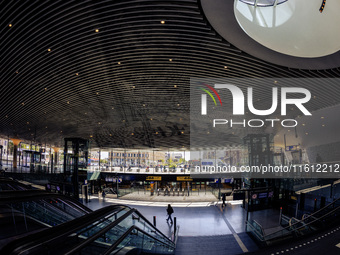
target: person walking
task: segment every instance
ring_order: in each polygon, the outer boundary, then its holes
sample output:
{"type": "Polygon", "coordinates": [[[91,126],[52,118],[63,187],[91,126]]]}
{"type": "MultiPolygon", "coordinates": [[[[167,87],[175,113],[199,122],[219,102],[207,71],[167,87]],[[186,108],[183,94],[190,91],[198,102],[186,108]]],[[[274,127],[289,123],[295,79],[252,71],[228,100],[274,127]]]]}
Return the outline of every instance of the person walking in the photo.
{"type": "Polygon", "coordinates": [[[226,206],[226,195],[227,194],[223,193],[222,198],[222,208],[226,206]]]}
{"type": "Polygon", "coordinates": [[[170,218],[171,224],[173,224],[172,216],[171,218],[172,213],[174,213],[174,211],[170,204],[168,204],[168,206],[166,210],[168,215],[168,217],[166,221],[168,222],[170,218]]]}

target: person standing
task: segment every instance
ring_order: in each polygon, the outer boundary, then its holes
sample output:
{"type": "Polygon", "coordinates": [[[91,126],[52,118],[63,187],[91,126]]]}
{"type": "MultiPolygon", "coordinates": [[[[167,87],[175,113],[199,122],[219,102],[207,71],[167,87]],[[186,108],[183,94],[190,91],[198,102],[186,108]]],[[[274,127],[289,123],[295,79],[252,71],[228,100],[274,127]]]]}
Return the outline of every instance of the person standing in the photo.
{"type": "Polygon", "coordinates": [[[168,217],[166,221],[168,222],[170,218],[171,224],[173,224],[172,216],[171,218],[172,213],[174,213],[174,211],[170,204],[168,204],[168,206],[166,210],[168,215],[168,217]]]}

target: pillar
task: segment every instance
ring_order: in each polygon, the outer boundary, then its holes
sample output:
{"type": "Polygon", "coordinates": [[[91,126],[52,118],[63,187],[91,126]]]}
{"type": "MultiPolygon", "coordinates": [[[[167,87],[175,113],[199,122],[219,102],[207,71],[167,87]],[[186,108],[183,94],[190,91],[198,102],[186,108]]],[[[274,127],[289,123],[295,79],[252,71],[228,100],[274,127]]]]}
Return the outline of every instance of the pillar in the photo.
{"type": "Polygon", "coordinates": [[[15,168],[16,170],[17,166],[17,155],[18,145],[20,144],[21,140],[19,139],[14,138],[12,139],[11,139],[13,143],[14,147],[13,152],[13,169],[15,168]]]}
{"type": "Polygon", "coordinates": [[[54,167],[58,165],[58,160],[59,156],[58,153],[60,149],[61,148],[56,147],[52,147],[53,151],[54,149],[54,154],[53,161],[51,161],[51,171],[53,174],[54,170],[54,167]]]}

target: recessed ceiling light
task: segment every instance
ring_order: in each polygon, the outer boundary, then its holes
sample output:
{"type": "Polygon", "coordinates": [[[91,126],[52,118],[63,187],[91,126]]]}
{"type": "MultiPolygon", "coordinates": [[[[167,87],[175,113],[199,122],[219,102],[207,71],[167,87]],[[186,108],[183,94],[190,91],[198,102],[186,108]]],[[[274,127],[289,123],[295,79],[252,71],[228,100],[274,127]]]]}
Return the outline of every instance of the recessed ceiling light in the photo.
{"type": "Polygon", "coordinates": [[[154,119],[150,118],[151,121],[154,119]]]}
{"type": "Polygon", "coordinates": [[[170,63],[172,60],[173,59],[169,59],[170,63]]]}
{"type": "Polygon", "coordinates": [[[111,108],[114,109],[114,107],[111,108]]]}
{"type": "Polygon", "coordinates": [[[181,131],[181,134],[184,134],[184,131],[181,131]]]}
{"type": "Polygon", "coordinates": [[[10,27],[12,27],[12,24],[7,25],[10,27]]]}
{"type": "Polygon", "coordinates": [[[92,136],[94,135],[90,135],[90,138],[94,137],[92,136]]]}
{"type": "Polygon", "coordinates": [[[155,132],[155,134],[158,134],[158,132],[155,132]]]}
{"type": "Polygon", "coordinates": [[[76,73],[76,76],[80,75],[78,74],[80,73],[76,73]]]}
{"type": "Polygon", "coordinates": [[[321,118],[322,119],[324,119],[323,115],[321,118]]]}
{"type": "Polygon", "coordinates": [[[177,88],[177,85],[174,85],[174,88],[177,88]]]}
{"type": "Polygon", "coordinates": [[[134,133],[131,133],[131,135],[134,135],[134,133]]]}
{"type": "Polygon", "coordinates": [[[18,72],[20,71],[16,71],[16,74],[20,73],[18,72]]]}
{"type": "Polygon", "coordinates": [[[308,135],[308,132],[304,133],[307,135],[308,135]]]}
{"type": "Polygon", "coordinates": [[[165,21],[163,20],[159,23],[164,24],[165,24],[165,21]]]}
{"type": "Polygon", "coordinates": [[[177,106],[180,106],[180,104],[177,104],[177,106]]]}
{"type": "Polygon", "coordinates": [[[95,29],[95,32],[99,32],[99,29],[95,29]]]}
{"type": "Polygon", "coordinates": [[[325,127],[325,124],[322,124],[322,127],[325,127]]]}
{"type": "Polygon", "coordinates": [[[52,49],[48,49],[49,53],[51,50],[52,49]]]}
{"type": "Polygon", "coordinates": [[[224,65],[224,69],[227,69],[229,67],[225,66],[224,65]]]}
{"type": "Polygon", "coordinates": [[[22,105],[24,106],[25,104],[23,101],[22,105]]]}
{"type": "Polygon", "coordinates": [[[132,86],[133,90],[135,87],[136,86],[132,86]]]}
{"type": "Polygon", "coordinates": [[[96,92],[96,95],[99,95],[99,92],[96,92]]]}
{"type": "Polygon", "coordinates": [[[112,136],[112,134],[109,135],[112,136]]]}
{"type": "Polygon", "coordinates": [[[67,104],[70,104],[69,100],[68,102],[67,100],[67,104]]]}
{"type": "Polygon", "coordinates": [[[118,65],[122,64],[120,63],[122,62],[118,62],[118,65]]]}
{"type": "Polygon", "coordinates": [[[274,83],[276,84],[278,81],[275,80],[274,83]]]}

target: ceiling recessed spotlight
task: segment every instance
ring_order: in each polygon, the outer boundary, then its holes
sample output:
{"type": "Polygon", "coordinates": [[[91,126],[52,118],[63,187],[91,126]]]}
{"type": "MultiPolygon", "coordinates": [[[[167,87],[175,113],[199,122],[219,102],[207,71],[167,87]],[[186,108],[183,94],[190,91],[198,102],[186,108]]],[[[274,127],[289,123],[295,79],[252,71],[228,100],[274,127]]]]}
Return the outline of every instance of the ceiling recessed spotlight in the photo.
{"type": "Polygon", "coordinates": [[[51,49],[48,49],[48,52],[51,52],[51,49]]]}
{"type": "Polygon", "coordinates": [[[155,132],[155,134],[158,134],[158,132],[155,132]]]}
{"type": "Polygon", "coordinates": [[[323,115],[321,118],[322,119],[324,119],[323,115]]]}
{"type": "Polygon", "coordinates": [[[96,95],[99,95],[99,92],[96,92],[96,95]]]}
{"type": "Polygon", "coordinates": [[[170,63],[172,60],[173,59],[169,59],[170,63]]]}
{"type": "Polygon", "coordinates": [[[47,88],[44,88],[45,91],[47,91],[47,88]]]}
{"type": "Polygon", "coordinates": [[[67,104],[70,104],[69,100],[68,102],[67,100],[67,104]]]}
{"type": "Polygon", "coordinates": [[[80,73],[76,73],[76,76],[80,75],[78,74],[80,73]]]}
{"type": "Polygon", "coordinates": [[[208,134],[210,134],[209,130],[207,133],[208,134]]]}
{"type": "Polygon", "coordinates": [[[111,108],[114,109],[114,107],[111,108]]]}
{"type": "Polygon", "coordinates": [[[10,27],[12,27],[12,24],[7,25],[10,27]]]}
{"type": "Polygon", "coordinates": [[[165,24],[165,21],[163,20],[159,23],[164,24],[165,24]]]}
{"type": "Polygon", "coordinates": [[[180,106],[180,104],[177,104],[177,106],[180,106]]]}
{"type": "Polygon", "coordinates": [[[177,85],[174,85],[174,88],[177,88],[177,85]]]}
{"type": "Polygon", "coordinates": [[[224,69],[227,69],[229,67],[225,66],[224,65],[224,69]]]}
{"type": "Polygon", "coordinates": [[[99,29],[95,29],[95,32],[99,32],[99,29]]]}
{"type": "Polygon", "coordinates": [[[134,135],[134,133],[131,133],[131,135],[134,135]]]}
{"type": "Polygon", "coordinates": [[[120,62],[116,63],[119,65],[122,63],[120,62]]]}
{"type": "Polygon", "coordinates": [[[133,90],[135,87],[136,86],[132,86],[133,90]]]}
{"type": "Polygon", "coordinates": [[[109,135],[112,136],[112,134],[109,135]]]}
{"type": "Polygon", "coordinates": [[[90,135],[90,138],[94,137],[92,136],[94,135],[90,135]]]}
{"type": "Polygon", "coordinates": [[[275,80],[274,83],[275,84],[277,84],[279,82],[275,80]]]}
{"type": "Polygon", "coordinates": [[[181,134],[184,134],[184,131],[181,131],[181,134]]]}
{"type": "Polygon", "coordinates": [[[22,105],[24,106],[25,104],[23,101],[22,105]]]}
{"type": "Polygon", "coordinates": [[[16,71],[16,74],[20,73],[18,72],[20,71],[16,71]]]}
{"type": "Polygon", "coordinates": [[[304,122],[302,125],[303,126],[305,126],[304,122]]]}
{"type": "Polygon", "coordinates": [[[304,133],[307,135],[308,135],[308,132],[304,133]]]}

